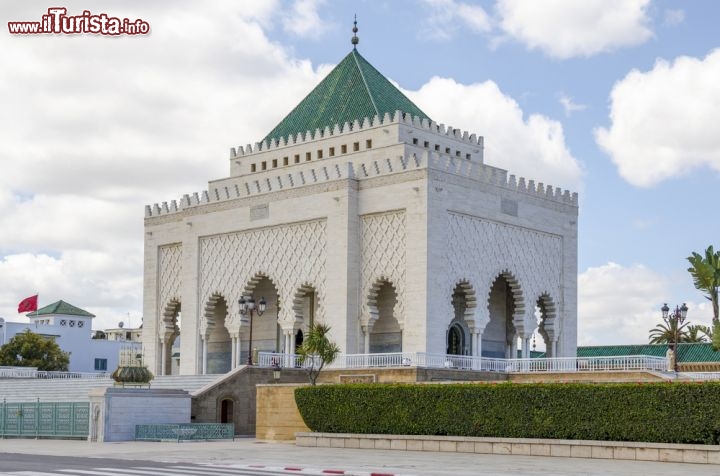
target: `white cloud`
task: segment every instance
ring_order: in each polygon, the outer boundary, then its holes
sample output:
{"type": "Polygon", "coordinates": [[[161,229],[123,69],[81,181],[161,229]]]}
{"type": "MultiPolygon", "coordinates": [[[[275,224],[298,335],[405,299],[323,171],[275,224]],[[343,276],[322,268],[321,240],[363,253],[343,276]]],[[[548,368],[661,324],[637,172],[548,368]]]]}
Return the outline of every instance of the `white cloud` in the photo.
{"type": "Polygon", "coordinates": [[[582,172],[580,164],[573,156],[566,145],[562,125],[558,122],[540,114],[533,114],[527,117],[514,99],[504,94],[493,81],[467,85],[458,83],[452,79],[434,77],[417,91],[406,91],[407,95],[421,107],[430,117],[446,121],[453,126],[485,137],[485,160],[488,164],[508,169],[513,174],[577,191],[582,189],[582,172]]]}
{"type": "MultiPolygon", "coordinates": [[[[0,165],[0,316],[15,320],[18,301],[35,292],[41,292],[41,306],[62,298],[97,315],[95,327],[114,326],[130,312],[138,321],[142,307],[143,205],[171,199],[206,188],[208,180],[228,174],[228,148],[260,140],[327,72],[327,66],[314,69],[310,63],[292,58],[282,46],[270,41],[263,31],[276,22],[277,2],[214,1],[212,9],[197,2],[179,0],[171,2],[125,2],[96,11],[150,22],[151,35],[111,38],[96,36],[9,36],[3,40],[0,62],[14,67],[0,68],[0,141],[3,145],[0,165]]],[[[10,21],[39,20],[47,8],[23,2],[3,6],[3,16],[10,21]]],[[[88,5],[73,0],[63,3],[72,15],[79,13],[88,5]]]]}
{"type": "Polygon", "coordinates": [[[680,57],[671,62],[660,59],[650,72],[632,71],[624,78],[615,84],[610,95],[610,129],[598,128],[595,132],[596,141],[609,155],[618,168],[619,174],[631,184],[645,187],[654,185],[669,178],[685,175],[694,169],[705,166],[720,171],[720,136],[717,132],[717,126],[720,122],[720,80],[720,48],[701,59],[690,57],[680,57]]]}
{"type": "Polygon", "coordinates": [[[626,267],[610,262],[602,266],[589,268],[578,276],[578,345],[637,344],[648,343],[648,332],[660,321],[660,308],[669,294],[670,282],[664,277],[640,264],[626,267]]]}
{"type": "Polygon", "coordinates": [[[573,112],[585,110],[588,107],[584,104],[575,103],[571,97],[566,95],[564,93],[560,95],[559,100],[565,111],[566,116],[569,117],[573,112]]]}
{"type": "Polygon", "coordinates": [[[324,21],[320,17],[318,11],[318,7],[325,3],[325,0],[295,0],[290,10],[283,17],[283,28],[288,32],[300,37],[315,38],[319,37],[325,32],[327,27],[324,21]]]}
{"type": "Polygon", "coordinates": [[[424,0],[424,3],[430,7],[431,13],[425,21],[422,34],[428,36],[433,39],[446,40],[452,38],[462,25],[474,33],[484,33],[489,32],[492,28],[491,21],[489,16],[482,7],[468,3],[460,2],[453,0],[424,0]]]}
{"type": "Polygon", "coordinates": [[[667,9],[664,13],[664,24],[670,26],[675,26],[681,23],[685,20],[685,12],[681,9],[667,9]]]}
{"type": "Polygon", "coordinates": [[[585,0],[581,2],[574,0],[550,0],[538,1],[516,0],[498,0],[496,7],[497,14],[500,18],[500,25],[506,34],[523,43],[530,49],[538,49],[552,57],[563,59],[580,56],[585,57],[643,43],[654,35],[648,26],[649,21],[647,11],[650,0],[585,0]]]}

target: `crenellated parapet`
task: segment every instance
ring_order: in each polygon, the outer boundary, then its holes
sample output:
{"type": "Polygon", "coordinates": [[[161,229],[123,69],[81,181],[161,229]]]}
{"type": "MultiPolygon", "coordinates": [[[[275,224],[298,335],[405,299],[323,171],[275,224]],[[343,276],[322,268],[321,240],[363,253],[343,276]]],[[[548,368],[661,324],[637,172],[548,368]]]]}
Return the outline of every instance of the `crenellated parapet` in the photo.
{"type": "Polygon", "coordinates": [[[336,124],[332,127],[327,126],[323,129],[317,129],[278,139],[272,139],[269,143],[265,141],[230,149],[230,158],[234,159],[263,152],[271,151],[291,146],[307,144],[324,139],[370,130],[383,126],[403,124],[438,135],[447,137],[466,144],[474,146],[483,146],[483,137],[472,133],[431,121],[426,118],[420,118],[398,110],[391,116],[388,112],[382,116],[376,115],[371,118],[365,117],[362,121],[358,120],[341,124],[336,124]]]}
{"type": "Polygon", "coordinates": [[[466,178],[480,183],[492,185],[510,191],[574,206],[578,206],[578,194],[536,181],[508,174],[506,170],[471,161],[456,158],[426,150],[421,153],[380,159],[348,161],[348,157],[339,157],[333,160],[308,163],[282,169],[275,169],[256,174],[230,178],[210,183],[209,190],[184,195],[179,201],[174,200],[145,207],[145,218],[167,215],[211,203],[244,198],[307,186],[348,179],[361,180],[418,170],[431,169],[466,178]]]}

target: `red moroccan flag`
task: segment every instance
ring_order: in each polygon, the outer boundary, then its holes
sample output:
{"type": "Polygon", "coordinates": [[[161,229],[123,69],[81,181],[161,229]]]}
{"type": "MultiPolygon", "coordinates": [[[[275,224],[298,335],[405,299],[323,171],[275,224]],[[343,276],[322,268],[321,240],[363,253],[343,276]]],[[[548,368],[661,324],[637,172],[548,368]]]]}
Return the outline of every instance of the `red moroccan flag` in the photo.
{"type": "Polygon", "coordinates": [[[37,311],[37,307],[38,295],[33,295],[35,296],[28,297],[24,299],[19,303],[18,308],[18,313],[25,313],[35,311],[37,311]]]}

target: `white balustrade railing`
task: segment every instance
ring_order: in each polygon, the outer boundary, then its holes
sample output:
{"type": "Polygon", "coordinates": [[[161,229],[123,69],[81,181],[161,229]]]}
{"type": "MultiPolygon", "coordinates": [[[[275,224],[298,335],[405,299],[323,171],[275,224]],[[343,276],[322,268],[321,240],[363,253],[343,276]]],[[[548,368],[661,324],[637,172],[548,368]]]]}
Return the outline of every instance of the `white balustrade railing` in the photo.
{"type": "Polygon", "coordinates": [[[680,372],[680,376],[695,380],[720,380],[720,372],[680,372]]]}
{"type": "Polygon", "coordinates": [[[0,378],[35,378],[37,374],[37,368],[27,367],[12,367],[2,366],[0,369],[0,378]]]}
{"type": "MultiPolygon", "coordinates": [[[[340,354],[335,361],[325,367],[329,369],[344,369],[390,367],[406,367],[439,368],[508,373],[535,373],[542,372],[551,373],[584,371],[593,372],[618,371],[664,371],[668,368],[666,358],[642,355],[630,356],[598,357],[507,359],[468,356],[404,352],[398,353],[348,354],[340,354]]],[[[260,352],[258,366],[271,367],[277,364],[283,367],[299,367],[307,366],[307,362],[303,365],[299,356],[293,354],[271,353],[260,352]]]]}
{"type": "Polygon", "coordinates": [[[105,379],[110,377],[110,373],[104,372],[72,372],[50,371],[38,371],[36,378],[47,379],[105,379]]]}
{"type": "Polygon", "coordinates": [[[108,378],[110,374],[106,372],[73,372],[51,371],[41,371],[33,367],[0,367],[0,378],[26,378],[49,379],[101,379],[108,378]]]}

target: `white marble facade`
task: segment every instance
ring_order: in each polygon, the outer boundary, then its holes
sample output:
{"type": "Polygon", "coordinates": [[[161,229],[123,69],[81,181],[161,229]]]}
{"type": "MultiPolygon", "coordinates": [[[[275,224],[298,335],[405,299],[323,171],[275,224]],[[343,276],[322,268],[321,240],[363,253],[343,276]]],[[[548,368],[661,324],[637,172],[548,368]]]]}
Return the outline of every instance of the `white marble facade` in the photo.
{"type": "Polygon", "coordinates": [[[230,177],[209,182],[208,190],[145,209],[144,344],[146,359],[157,374],[170,373],[171,345],[181,328],[180,374],[227,372],[247,359],[249,319],[239,314],[238,299],[244,294],[269,302],[265,314],[253,317],[253,349],[292,353],[313,320],[331,325],[332,336],[346,354],[401,351],[510,357],[519,348],[528,356],[530,335],[538,328],[551,356],[576,355],[578,195],[515,176],[483,163],[483,138],[398,112],[297,135],[297,140],[265,143],[230,150],[230,177]]]}

